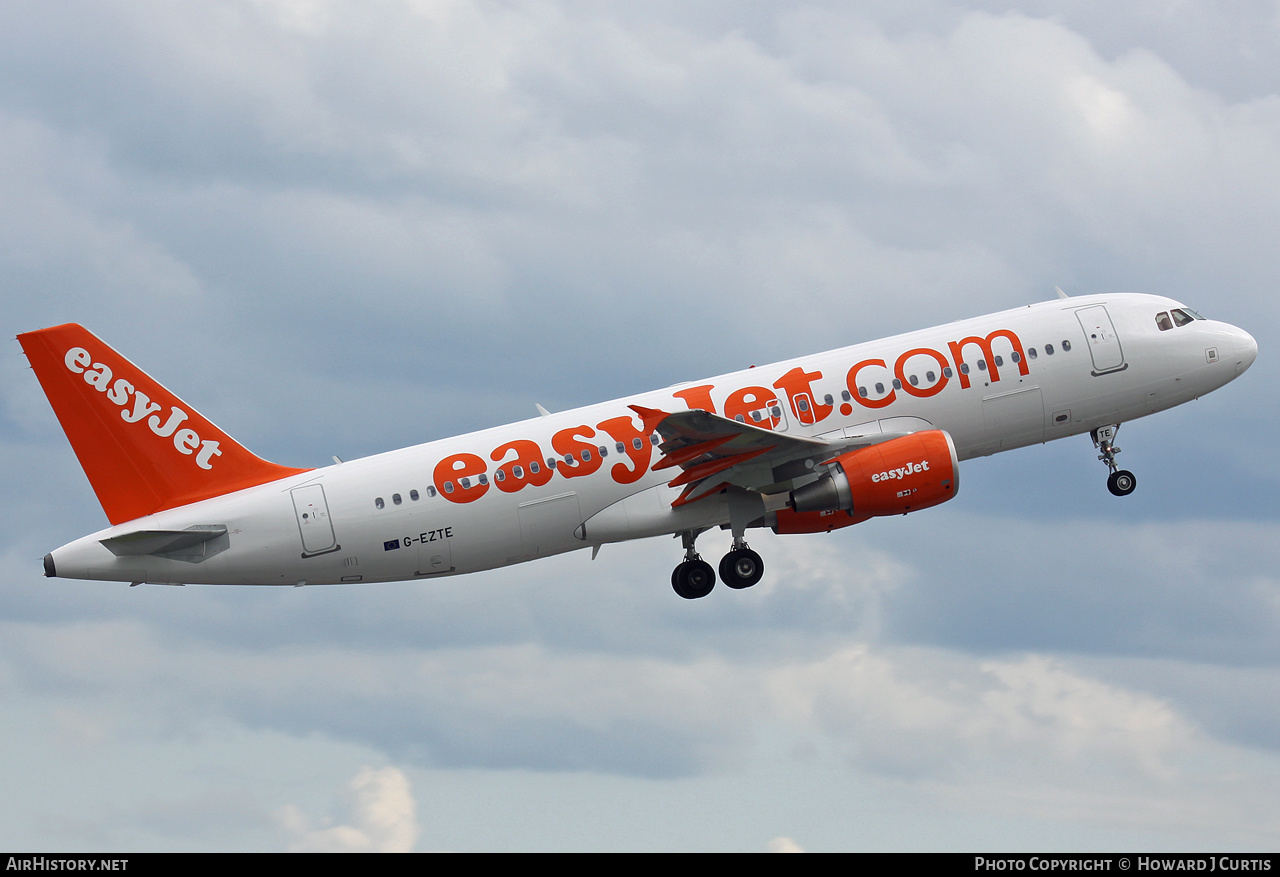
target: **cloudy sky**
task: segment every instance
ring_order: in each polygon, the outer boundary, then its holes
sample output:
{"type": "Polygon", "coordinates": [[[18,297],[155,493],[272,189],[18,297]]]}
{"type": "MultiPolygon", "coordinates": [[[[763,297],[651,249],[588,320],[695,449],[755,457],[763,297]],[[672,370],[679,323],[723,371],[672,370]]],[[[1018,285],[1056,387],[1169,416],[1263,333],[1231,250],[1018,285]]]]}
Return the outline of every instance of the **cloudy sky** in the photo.
{"type": "MultiPolygon", "coordinates": [[[[450,580],[328,589],[167,588],[43,579],[40,556],[106,522],[15,341],[0,362],[0,847],[45,850],[906,850],[1275,849],[1280,842],[1280,464],[1275,453],[1280,379],[1280,5],[1274,2],[545,2],[437,0],[104,0],[79,3],[0,3],[0,322],[6,335],[73,320],[86,325],[257,452],[286,465],[317,466],[526,417],[727,371],[1070,293],[1138,291],[1166,294],[1253,333],[1262,352],[1247,376],[1197,403],[1124,426],[1119,441],[1139,491],[1116,500],[1086,436],[967,463],[956,503],[820,537],[752,536],[769,569],[758,587],[686,603],[668,586],[679,545],[663,538],[450,580]]],[[[718,557],[729,537],[708,533],[699,548],[718,557]]]]}

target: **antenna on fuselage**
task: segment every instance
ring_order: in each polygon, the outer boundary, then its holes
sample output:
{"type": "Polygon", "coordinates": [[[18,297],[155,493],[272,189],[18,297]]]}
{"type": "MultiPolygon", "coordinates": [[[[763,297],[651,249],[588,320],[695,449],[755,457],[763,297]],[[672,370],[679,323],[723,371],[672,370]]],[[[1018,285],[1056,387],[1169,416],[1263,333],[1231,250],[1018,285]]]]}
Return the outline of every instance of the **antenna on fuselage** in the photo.
{"type": "Polygon", "coordinates": [[[1057,294],[1058,298],[1064,300],[1070,297],[1059,287],[1055,286],[1054,288],[1057,294]]]}

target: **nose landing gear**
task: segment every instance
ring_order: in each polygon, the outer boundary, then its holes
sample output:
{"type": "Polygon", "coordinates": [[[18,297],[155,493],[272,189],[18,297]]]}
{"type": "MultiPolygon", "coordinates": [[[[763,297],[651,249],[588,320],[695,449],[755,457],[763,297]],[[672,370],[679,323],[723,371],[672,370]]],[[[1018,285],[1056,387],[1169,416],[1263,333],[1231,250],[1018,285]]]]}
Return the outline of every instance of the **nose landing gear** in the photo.
{"type": "Polygon", "coordinates": [[[1095,446],[1101,451],[1098,458],[1106,463],[1110,471],[1107,481],[1108,490],[1115,496],[1126,496],[1132,493],[1136,487],[1136,478],[1131,471],[1118,469],[1114,458],[1121,450],[1113,444],[1120,423],[1097,428],[1090,433],[1095,446]]]}

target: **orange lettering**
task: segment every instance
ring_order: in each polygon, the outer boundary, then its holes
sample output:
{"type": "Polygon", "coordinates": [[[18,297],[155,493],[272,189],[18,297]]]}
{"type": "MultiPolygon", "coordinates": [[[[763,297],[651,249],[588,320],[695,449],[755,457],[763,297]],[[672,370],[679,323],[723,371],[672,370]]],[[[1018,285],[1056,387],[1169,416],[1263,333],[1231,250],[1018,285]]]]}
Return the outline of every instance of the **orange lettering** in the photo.
{"type": "Polygon", "coordinates": [[[673,396],[684,401],[690,410],[703,410],[713,413],[717,413],[711,397],[711,392],[715,385],[700,385],[700,386],[683,389],[672,392],[673,396]]]}
{"type": "Polygon", "coordinates": [[[648,434],[643,431],[642,427],[637,427],[633,417],[623,416],[609,419],[598,424],[599,428],[609,434],[616,442],[621,443],[634,468],[629,468],[620,462],[611,467],[611,475],[614,481],[620,484],[632,483],[640,479],[648,468],[652,454],[652,446],[648,434]]]}
{"type": "Polygon", "coordinates": [[[595,436],[595,430],[588,426],[582,425],[559,431],[552,438],[552,446],[561,458],[557,464],[557,470],[566,478],[580,477],[592,474],[599,469],[603,461],[596,446],[580,440],[578,436],[589,438],[595,436]],[[566,458],[572,458],[572,463],[566,462],[566,458]]]}
{"type": "Polygon", "coordinates": [[[865,360],[858,363],[849,370],[847,377],[847,384],[849,391],[857,402],[865,407],[872,408],[884,408],[896,400],[896,393],[892,389],[883,399],[873,400],[864,396],[859,392],[858,381],[858,374],[865,366],[879,366],[887,369],[885,362],[878,359],[876,360],[865,360]]]}
{"type": "Polygon", "coordinates": [[[472,483],[465,487],[462,482],[464,478],[471,482],[487,471],[484,460],[475,454],[459,453],[442,459],[436,466],[433,473],[434,484],[441,496],[455,503],[467,503],[477,500],[489,490],[488,483],[472,483]]]}
{"type": "Polygon", "coordinates": [[[769,408],[779,404],[776,393],[764,387],[746,387],[734,392],[725,400],[724,416],[731,419],[743,418],[743,422],[765,429],[772,429],[778,425],[780,418],[773,416],[769,408]],[[753,415],[761,411],[766,412],[757,420],[753,415]]]}
{"type": "Polygon", "coordinates": [[[494,483],[500,491],[511,493],[518,491],[527,485],[542,486],[549,482],[552,477],[552,470],[546,467],[540,447],[533,441],[525,439],[519,439],[504,444],[495,449],[490,456],[493,461],[500,462],[510,451],[516,454],[515,459],[504,462],[500,465],[494,475],[494,483]]]}
{"type": "Polygon", "coordinates": [[[991,376],[991,382],[998,382],[1000,378],[992,349],[992,339],[1003,336],[1011,343],[1013,350],[1017,355],[1019,373],[1024,376],[1030,372],[1025,353],[1017,335],[1010,330],[999,329],[982,338],[970,336],[948,345],[956,365],[961,387],[967,389],[970,385],[969,377],[963,367],[963,347],[974,343],[979,346],[991,376]]]}
{"type": "Polygon", "coordinates": [[[928,348],[915,348],[902,354],[895,363],[894,372],[904,391],[913,396],[920,397],[928,397],[936,394],[944,388],[949,381],[944,370],[950,366],[942,352],[928,348]],[[924,355],[932,357],[937,361],[939,368],[938,375],[941,379],[929,387],[920,388],[911,384],[905,373],[906,364],[914,355],[924,355]]]}
{"type": "Polygon", "coordinates": [[[786,373],[772,385],[787,394],[793,415],[803,424],[812,424],[823,420],[831,414],[834,406],[817,403],[811,384],[822,377],[822,372],[807,373],[800,367],[796,367],[786,373]]]}

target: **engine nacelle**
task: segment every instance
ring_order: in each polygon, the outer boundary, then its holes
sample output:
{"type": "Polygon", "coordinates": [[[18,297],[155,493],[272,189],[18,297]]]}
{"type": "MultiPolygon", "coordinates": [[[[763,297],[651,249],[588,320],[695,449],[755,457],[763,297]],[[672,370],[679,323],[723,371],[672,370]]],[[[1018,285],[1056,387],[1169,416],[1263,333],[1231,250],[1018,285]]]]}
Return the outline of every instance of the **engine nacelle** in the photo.
{"type": "Polygon", "coordinates": [[[824,533],[856,524],[868,519],[864,516],[855,516],[849,511],[837,510],[798,512],[788,508],[783,508],[773,512],[766,513],[765,524],[771,527],[776,534],[824,533]]]}
{"type": "Polygon", "coordinates": [[[903,514],[934,506],[951,499],[958,491],[958,460],[952,439],[944,430],[925,430],[846,453],[827,461],[828,471],[817,481],[792,491],[788,504],[796,514],[845,511],[860,520],[868,517],[903,514]]]}

